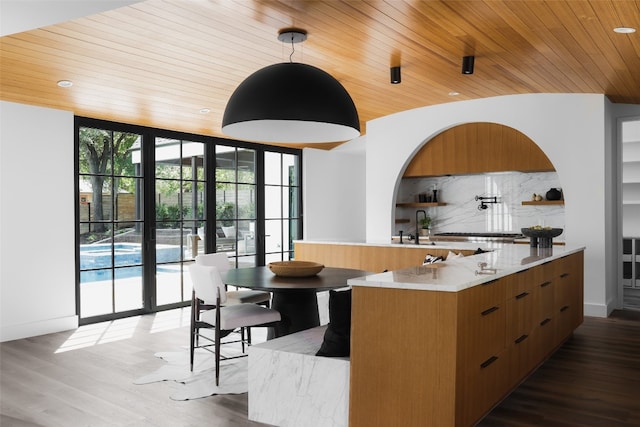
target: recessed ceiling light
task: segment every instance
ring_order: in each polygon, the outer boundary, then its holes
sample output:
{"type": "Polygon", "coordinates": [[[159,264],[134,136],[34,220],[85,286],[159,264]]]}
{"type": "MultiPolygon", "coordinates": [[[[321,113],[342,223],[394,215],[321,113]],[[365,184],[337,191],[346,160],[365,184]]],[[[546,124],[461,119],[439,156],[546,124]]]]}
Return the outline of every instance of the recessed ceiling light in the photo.
{"type": "Polygon", "coordinates": [[[460,93],[456,91],[452,91],[447,94],[450,96],[456,96],[460,95],[460,93]]]}
{"type": "Polygon", "coordinates": [[[60,87],[67,88],[73,86],[73,82],[69,80],[61,80],[57,82],[57,85],[60,87]]]}
{"type": "Polygon", "coordinates": [[[617,27],[613,29],[614,32],[622,34],[626,34],[635,33],[636,31],[636,29],[631,27],[617,27]]]}
{"type": "Polygon", "coordinates": [[[205,114],[211,113],[209,112],[212,111],[208,108],[202,108],[201,110],[200,108],[200,113],[205,114]]]}

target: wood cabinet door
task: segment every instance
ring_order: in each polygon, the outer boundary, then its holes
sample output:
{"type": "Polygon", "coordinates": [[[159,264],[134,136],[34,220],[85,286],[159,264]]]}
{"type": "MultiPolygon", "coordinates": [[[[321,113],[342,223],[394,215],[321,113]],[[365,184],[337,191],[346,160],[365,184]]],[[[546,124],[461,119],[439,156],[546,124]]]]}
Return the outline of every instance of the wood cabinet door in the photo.
{"type": "Polygon", "coordinates": [[[510,280],[509,276],[462,291],[459,295],[459,308],[462,319],[460,330],[461,344],[459,361],[464,365],[479,365],[489,358],[502,352],[505,347],[506,321],[505,287],[510,280]]]}
{"type": "Polygon", "coordinates": [[[558,275],[556,281],[556,285],[554,296],[555,309],[558,320],[556,327],[556,338],[559,343],[566,339],[583,321],[583,261],[581,253],[571,255],[558,260],[558,275]]]}
{"type": "Polygon", "coordinates": [[[509,349],[490,357],[478,364],[472,365],[466,367],[465,383],[461,405],[459,405],[462,414],[460,422],[455,425],[464,426],[472,426],[483,416],[509,391],[508,384],[509,378],[507,374],[509,369],[509,349]]]}

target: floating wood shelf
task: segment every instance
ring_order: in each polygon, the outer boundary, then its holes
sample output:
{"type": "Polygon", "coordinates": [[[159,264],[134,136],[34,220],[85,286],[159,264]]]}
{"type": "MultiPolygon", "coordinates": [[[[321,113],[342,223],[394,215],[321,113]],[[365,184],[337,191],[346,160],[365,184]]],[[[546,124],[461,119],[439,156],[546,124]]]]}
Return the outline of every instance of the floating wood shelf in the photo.
{"type": "Polygon", "coordinates": [[[544,200],[540,201],[522,201],[522,205],[564,205],[564,200],[550,200],[552,201],[547,200],[544,200]]]}
{"type": "Polygon", "coordinates": [[[398,203],[397,202],[396,207],[429,207],[444,206],[448,205],[446,203],[442,203],[438,202],[434,203],[433,202],[425,203],[421,203],[415,202],[413,203],[398,203]]]}
{"type": "Polygon", "coordinates": [[[408,219],[396,219],[395,222],[397,224],[405,223],[409,223],[411,221],[408,219]]]}

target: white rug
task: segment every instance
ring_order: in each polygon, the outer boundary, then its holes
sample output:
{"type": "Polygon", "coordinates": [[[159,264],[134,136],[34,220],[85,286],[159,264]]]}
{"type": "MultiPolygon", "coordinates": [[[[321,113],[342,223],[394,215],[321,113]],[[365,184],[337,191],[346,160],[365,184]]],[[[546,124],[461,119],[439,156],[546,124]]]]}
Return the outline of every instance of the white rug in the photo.
{"type": "Polygon", "coordinates": [[[206,351],[196,350],[193,373],[189,368],[189,350],[185,349],[177,352],[159,352],[154,355],[168,362],[155,371],[134,380],[134,384],[148,384],[161,381],[173,381],[178,385],[169,397],[174,400],[191,400],[219,394],[241,394],[248,392],[248,383],[247,372],[248,368],[247,357],[222,361],[220,367],[220,386],[215,386],[215,364],[214,355],[206,351]]]}

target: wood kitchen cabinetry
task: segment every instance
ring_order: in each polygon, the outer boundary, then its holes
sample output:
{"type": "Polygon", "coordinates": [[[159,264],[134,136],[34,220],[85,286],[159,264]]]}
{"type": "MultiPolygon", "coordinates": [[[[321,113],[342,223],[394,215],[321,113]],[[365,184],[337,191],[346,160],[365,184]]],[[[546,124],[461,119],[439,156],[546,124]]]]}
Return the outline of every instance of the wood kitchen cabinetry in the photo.
{"type": "MultiPolygon", "coordinates": [[[[359,269],[370,272],[382,272],[386,270],[391,271],[421,265],[427,254],[444,257],[445,259],[450,249],[440,249],[422,245],[417,245],[407,242],[404,246],[400,245],[391,246],[387,245],[369,245],[318,243],[305,242],[295,242],[295,259],[298,260],[318,262],[328,267],[347,268],[359,269]]],[[[466,256],[474,254],[474,250],[461,249],[456,251],[466,256]]]]}
{"type": "Polygon", "coordinates": [[[446,292],[353,286],[350,406],[350,426],[472,426],[513,389],[567,339],[583,320],[583,252],[580,251],[516,273],[457,292],[446,292]]]}
{"type": "Polygon", "coordinates": [[[510,127],[493,123],[468,123],[447,130],[434,137],[415,155],[404,174],[404,178],[413,177],[435,176],[506,171],[539,172],[555,170],[552,164],[545,154],[532,140],[522,133],[510,127]]]}

